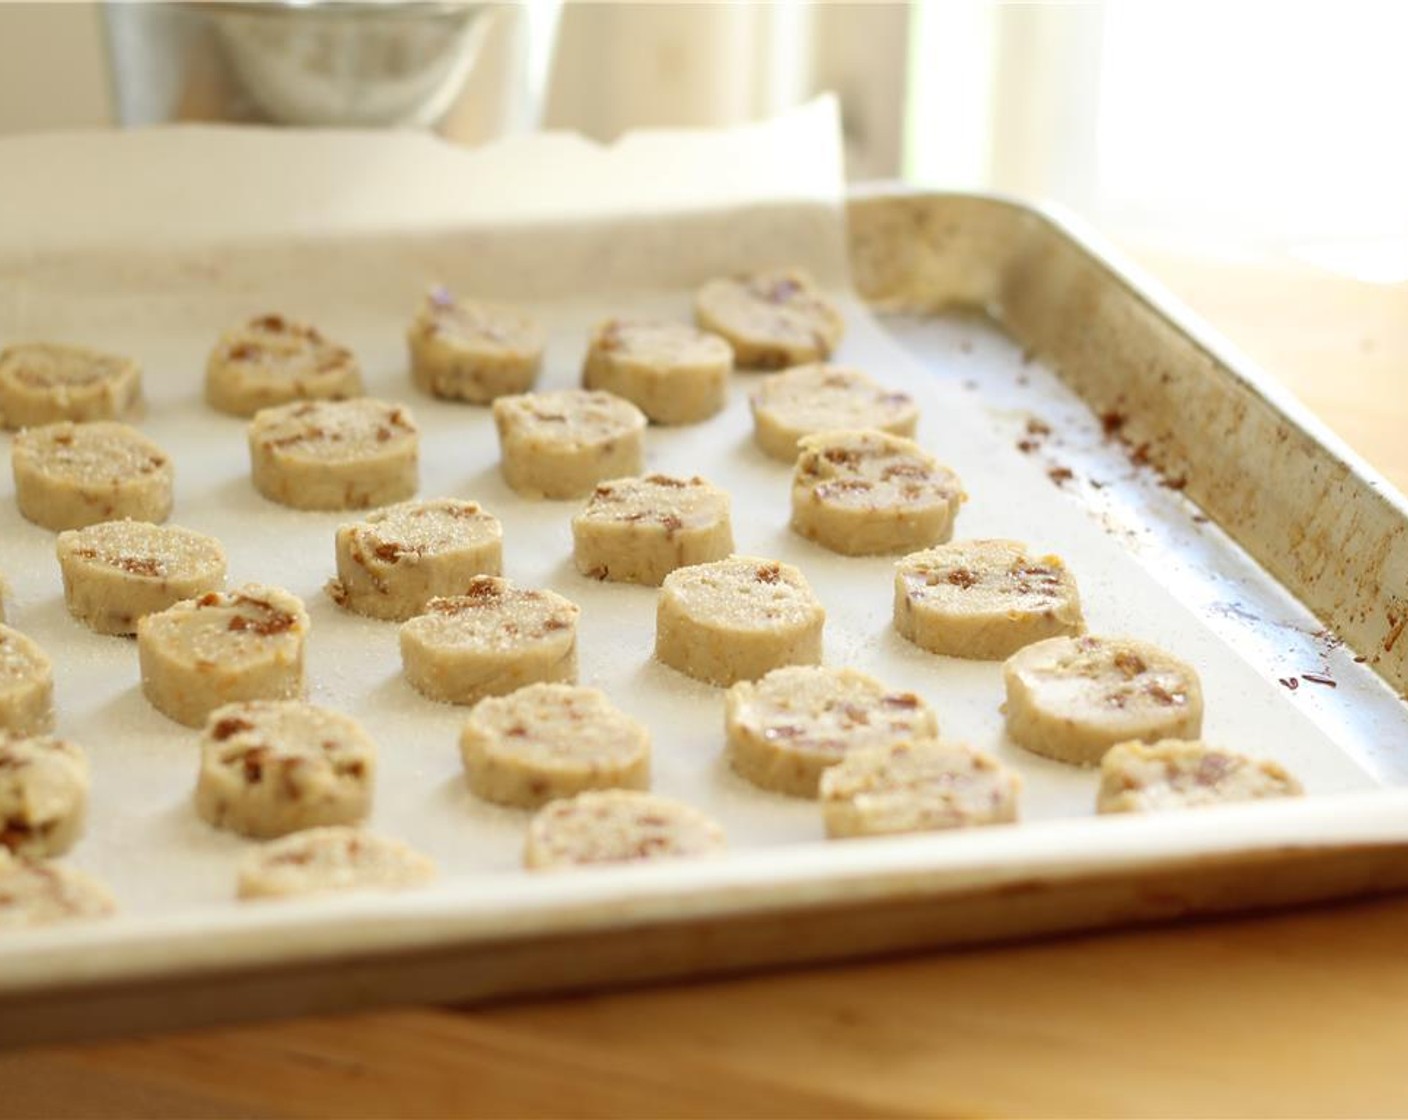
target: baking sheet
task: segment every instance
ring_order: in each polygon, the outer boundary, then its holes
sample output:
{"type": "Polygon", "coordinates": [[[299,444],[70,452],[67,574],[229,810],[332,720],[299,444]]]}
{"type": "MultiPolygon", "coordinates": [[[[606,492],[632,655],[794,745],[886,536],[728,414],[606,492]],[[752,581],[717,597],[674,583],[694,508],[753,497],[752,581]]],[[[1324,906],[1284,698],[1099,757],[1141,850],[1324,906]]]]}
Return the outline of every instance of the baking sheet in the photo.
{"type": "MultiPolygon", "coordinates": [[[[456,742],[463,711],[425,701],[400,678],[395,626],[339,612],[320,590],[333,569],[333,529],[349,515],[292,512],[262,500],[249,485],[243,422],[209,412],[199,394],[205,355],[222,328],[267,309],[309,318],[358,352],[370,393],[408,402],[423,428],[422,493],[479,499],[505,523],[505,574],[523,585],[553,587],[581,605],[581,676],[652,728],[656,790],[701,806],[724,823],[741,880],[754,853],[854,869],[868,845],[824,845],[817,806],[754,790],[722,764],[722,694],[651,661],[655,591],[579,578],[571,564],[570,519],[579,504],[521,501],[501,482],[489,413],[420,397],[408,384],[402,331],[427,282],[527,300],[551,327],[542,388],[575,385],[589,327],[604,315],[689,315],[691,287],[719,271],[794,259],[838,285],[843,277],[834,121],[825,105],[779,127],[742,134],[736,154],[790,148],[814,155],[790,168],[769,156],[762,181],[745,191],[731,170],[715,194],[706,189],[709,166],[744,166],[714,140],[707,159],[677,155],[695,140],[654,141],[650,167],[631,166],[637,185],[686,164],[701,176],[689,197],[617,207],[605,172],[585,204],[559,169],[558,193],[581,204],[556,213],[543,199],[542,165],[517,154],[535,185],[514,221],[483,226],[494,207],[455,209],[487,179],[483,197],[506,209],[511,201],[486,155],[445,197],[425,198],[425,172],[397,138],[326,137],[336,170],[376,166],[376,190],[338,194],[338,177],[308,169],[286,210],[275,187],[245,206],[238,177],[216,190],[225,159],[268,167],[288,137],[200,131],[201,169],[190,169],[181,145],[150,137],[112,144],[109,157],[165,179],[188,175],[186,191],[117,190],[76,226],[99,244],[38,224],[0,218],[0,341],[46,335],[133,353],[144,362],[150,409],[141,426],[175,457],[177,522],[221,537],[230,555],[231,584],[253,579],[286,586],[310,606],[309,699],[354,713],[380,742],[382,758],[373,827],[403,837],[436,858],[445,877],[438,893],[470,909],[490,898],[591,895],[590,875],[571,885],[518,871],[525,813],[479,803],[464,787],[456,742]],[[200,215],[164,223],[160,207],[205,192],[200,215]],[[575,250],[610,246],[609,264],[575,250]],[[404,215],[396,199],[415,199],[417,212],[404,215]],[[230,224],[210,223],[230,203],[230,224]]],[[[51,534],[20,519],[8,476],[0,480],[0,568],[12,584],[11,620],[56,656],[59,730],[89,749],[94,793],[89,833],[71,859],[111,884],[124,908],[113,933],[277,928],[315,914],[319,901],[243,908],[232,899],[234,867],[250,842],[207,828],[191,807],[197,736],[154,712],[139,694],[134,644],[91,634],[66,616],[51,534]]],[[[1285,696],[1276,681],[1229,647],[1158,572],[1053,490],[1046,464],[1015,449],[1008,422],[959,380],[935,377],[852,297],[837,289],[850,329],[837,357],[915,394],[924,410],[918,439],[961,474],[971,499],[958,520],[960,536],[1013,536],[1064,556],[1078,577],[1092,632],[1139,635],[1190,659],[1204,676],[1209,739],[1282,761],[1317,795],[1371,787],[1376,779],[1285,696]]],[[[1063,834],[1042,824],[1091,814],[1096,775],[1030,756],[1002,739],[1000,665],[932,657],[901,641],[890,628],[892,560],[838,558],[788,532],[789,470],[754,449],[745,397],[758,375],[738,374],[726,413],[701,427],[649,431],[648,469],[703,474],[732,492],[738,551],[797,563],[827,608],[826,663],[860,667],[931,702],[945,733],[994,752],[1025,775],[1024,819],[1012,839],[1040,852],[1063,834]]],[[[980,384],[1023,367],[1016,347],[979,322],[953,322],[951,339],[980,384]]],[[[52,176],[74,151],[56,141],[48,152],[26,149],[26,183],[52,176]]],[[[16,192],[55,223],[79,201],[16,192]]],[[[0,980],[27,945],[56,934],[41,931],[0,946],[0,980]]],[[[113,185],[102,159],[81,148],[83,171],[113,185]]],[[[921,839],[960,852],[964,834],[921,839]]],[[[616,155],[581,147],[592,164],[616,155]]]]}

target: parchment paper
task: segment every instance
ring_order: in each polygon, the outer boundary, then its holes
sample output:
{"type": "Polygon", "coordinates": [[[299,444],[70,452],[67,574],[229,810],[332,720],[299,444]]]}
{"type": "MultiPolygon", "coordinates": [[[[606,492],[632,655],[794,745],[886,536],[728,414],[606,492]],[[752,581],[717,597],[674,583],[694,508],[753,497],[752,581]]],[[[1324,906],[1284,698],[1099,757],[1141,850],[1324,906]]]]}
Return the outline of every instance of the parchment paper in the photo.
{"type": "MultiPolygon", "coordinates": [[[[1013,536],[1064,556],[1078,577],[1092,632],[1136,635],[1170,648],[1202,671],[1210,740],[1281,760],[1317,795],[1372,785],[1370,777],[1221,642],[1113,539],[1056,497],[1040,469],[995,433],[980,400],[931,379],[846,290],[835,106],[823,101],[785,120],[732,133],[639,135],[606,150],[566,137],[527,139],[467,154],[419,137],[188,129],[141,134],[43,137],[0,143],[0,343],[40,337],[84,342],[140,357],[151,407],[140,425],[175,457],[177,523],[219,536],[229,552],[231,585],[252,579],[285,586],[305,599],[314,623],[308,651],[310,700],[354,713],[379,741],[382,757],[373,825],[430,853],[468,906],[518,877],[525,813],[480,803],[465,789],[456,742],[464,711],[424,700],[401,679],[395,626],[340,612],[321,591],[333,568],[333,529],[349,515],[294,512],[265,501],[250,487],[243,421],[212,413],[200,399],[204,360],[219,331],[249,315],[273,310],[311,319],[359,354],[370,394],[408,402],[423,429],[422,493],[479,499],[505,523],[505,573],[522,585],[552,587],[582,605],[581,676],[651,727],[656,789],[711,811],[724,823],[741,869],[755,851],[822,840],[816,804],[757,791],[722,764],[722,694],[652,661],[655,591],[582,579],[571,566],[570,520],[579,503],[524,502],[501,482],[489,412],[421,397],[408,380],[403,330],[427,283],[526,301],[552,328],[542,388],[576,385],[588,329],[602,316],[626,313],[690,317],[690,290],[716,273],[787,260],[808,265],[837,292],[849,327],[837,358],[917,395],[924,411],[918,438],[960,473],[972,498],[959,518],[960,536],[1013,536]]],[[[206,827],[192,809],[197,735],[154,712],[139,693],[135,643],[93,635],[66,614],[51,534],[19,517],[8,472],[0,480],[0,568],[13,587],[10,618],[55,657],[59,732],[86,746],[93,764],[92,820],[72,860],[111,883],[131,924],[205,907],[211,930],[233,912],[233,869],[250,842],[206,827]]],[[[702,426],[649,431],[648,469],[704,475],[732,492],[737,550],[799,564],[827,608],[826,663],[859,667],[931,701],[945,733],[994,752],[1025,775],[1023,811],[1034,852],[1047,844],[1041,822],[1092,813],[1096,774],[1037,759],[1003,740],[1000,665],[933,657],[901,641],[891,630],[891,559],[842,559],[796,537],[787,529],[790,470],[755,450],[746,398],[758,375],[736,375],[727,412],[702,426]]],[[[973,326],[974,361],[1017,364],[1021,356],[1004,340],[973,326]]],[[[297,907],[264,906],[260,919],[272,929],[297,907]]],[[[961,834],[929,841],[961,846],[961,834]]]]}

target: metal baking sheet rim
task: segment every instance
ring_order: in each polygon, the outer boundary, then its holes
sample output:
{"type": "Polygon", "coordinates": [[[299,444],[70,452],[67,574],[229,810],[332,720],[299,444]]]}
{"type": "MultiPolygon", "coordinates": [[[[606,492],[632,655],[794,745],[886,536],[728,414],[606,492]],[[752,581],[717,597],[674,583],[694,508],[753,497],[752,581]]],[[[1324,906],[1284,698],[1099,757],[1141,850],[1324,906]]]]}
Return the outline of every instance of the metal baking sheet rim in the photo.
{"type": "MultiPolygon", "coordinates": [[[[223,918],[214,934],[201,913],[138,921],[54,927],[14,934],[0,976],[0,1007],[38,996],[150,981],[176,982],[259,969],[330,966],[344,960],[481,945],[490,954],[519,938],[562,937],[708,922],[722,926],[751,917],[778,917],[833,908],[864,910],[898,900],[942,907],[947,899],[1014,898],[1040,888],[1060,906],[1060,888],[1069,881],[1124,881],[1187,871],[1193,884],[1225,863],[1243,863],[1261,877],[1277,863],[1295,864],[1303,874],[1304,894],[1296,882],[1278,884],[1274,904],[1368,894],[1408,886],[1408,790],[1381,790],[1298,801],[1225,806],[1200,811],[1195,832],[1181,814],[1094,818],[984,829],[979,832],[809,845],[773,852],[684,864],[596,869],[549,877],[476,876],[474,886],[493,886],[494,893],[468,902],[469,880],[401,895],[329,897],[282,903],[284,924],[276,941],[270,939],[256,907],[223,918]],[[1344,872],[1361,857],[1377,878],[1387,858],[1395,873],[1380,883],[1344,872]],[[1327,884],[1305,870],[1321,862],[1336,869],[1336,881],[1327,884]],[[1038,830],[1047,843],[1034,850],[1031,840],[1038,830]]],[[[1151,895],[1133,911],[1066,915],[1059,928],[1077,929],[1265,905],[1252,884],[1244,895],[1205,909],[1192,889],[1186,898],[1151,895]]],[[[807,953],[803,959],[837,959],[858,954],[842,943],[807,953]]],[[[446,997],[461,997],[448,981],[446,997]]],[[[933,944],[967,939],[949,935],[933,944]]]]}
{"type": "MultiPolygon", "coordinates": [[[[1368,894],[1408,887],[1408,790],[1387,790],[1283,803],[1227,807],[1199,812],[1195,830],[1186,816],[1059,821],[955,835],[815,845],[697,864],[598,870],[554,879],[482,878],[400,896],[333,898],[285,903],[287,926],[274,941],[260,928],[258,911],[222,918],[222,930],[212,934],[202,914],[41,930],[13,935],[0,957],[0,1013],[53,999],[67,1010],[50,1030],[26,1033],[0,1014],[0,1042],[127,1029],[82,1019],[86,999],[102,1008],[104,994],[145,982],[169,995],[174,985],[198,992],[203,981],[269,969],[325,971],[338,962],[456,948],[483,955],[486,968],[514,941],[712,923],[716,939],[747,918],[786,918],[831,907],[859,911],[905,900],[936,907],[982,897],[1019,915],[1020,886],[1039,883],[1054,909],[1028,929],[1008,929],[1008,936],[1368,894]],[[1241,864],[1246,885],[1243,900],[1138,895],[1113,912],[1062,913],[1061,886],[1096,879],[1129,883],[1167,870],[1194,884],[1203,873],[1241,864]],[[1295,881],[1268,888],[1259,880],[1277,863],[1295,869],[1295,881]],[[466,892],[492,883],[494,894],[474,901],[466,892]]],[[[1207,368],[1249,390],[1358,493],[1372,495],[1382,526],[1398,541],[1408,540],[1408,508],[1403,499],[1276,386],[1252,368],[1218,356],[1226,349],[1167,298],[1152,294],[1060,220],[1008,200],[885,189],[851,201],[853,263],[861,293],[880,306],[978,305],[1008,323],[1021,298],[1002,308],[1002,279],[988,274],[938,292],[932,263],[915,256],[923,247],[896,238],[911,227],[904,210],[959,201],[1041,231],[1048,252],[1065,253],[1112,281],[1187,346],[1208,359],[1207,368]],[[884,245],[893,259],[876,267],[884,245]]],[[[1202,494],[1195,478],[1188,491],[1298,595],[1317,607],[1301,579],[1224,520],[1216,491],[1202,494]]],[[[666,962],[616,971],[603,979],[657,978],[715,967],[706,962],[666,962]]],[[[797,960],[839,959],[882,949],[848,942],[840,938],[799,951],[797,960]]],[[[146,1026],[221,1018],[219,1011],[187,1002],[143,1021],[146,1026]]],[[[548,985],[521,975],[494,987],[493,994],[576,986],[570,976],[548,985]]],[[[395,1000],[394,984],[348,994],[337,1006],[395,1000]]],[[[895,948],[975,939],[951,930],[885,947],[895,948]]],[[[446,979],[444,999],[484,994],[484,985],[446,979]]],[[[773,952],[735,959],[730,967],[788,959],[773,952]]],[[[1402,657],[1375,668],[1397,686],[1402,657]]],[[[1099,387],[1079,383],[1075,387],[1098,409],[1099,387]]],[[[585,957],[579,970],[584,981],[597,975],[585,957]]],[[[1349,634],[1353,647],[1379,634],[1349,634]]]]}
{"type": "Polygon", "coordinates": [[[1124,441],[1140,448],[1147,464],[1180,482],[1178,487],[1401,696],[1408,696],[1408,499],[1294,397],[1149,276],[1071,215],[997,195],[917,191],[900,185],[874,184],[856,190],[848,208],[852,273],[861,295],[877,309],[929,312],[956,307],[981,309],[1060,375],[1097,415],[1119,414],[1124,441]]]}

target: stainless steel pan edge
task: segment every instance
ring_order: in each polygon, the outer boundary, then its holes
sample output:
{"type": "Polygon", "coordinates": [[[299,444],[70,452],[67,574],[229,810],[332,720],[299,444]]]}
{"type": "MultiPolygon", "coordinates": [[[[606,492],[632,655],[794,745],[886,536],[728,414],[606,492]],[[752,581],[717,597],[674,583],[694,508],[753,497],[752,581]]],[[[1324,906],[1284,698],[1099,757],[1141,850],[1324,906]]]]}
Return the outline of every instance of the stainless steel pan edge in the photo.
{"type": "Polygon", "coordinates": [[[1028,350],[1045,361],[1156,468],[1181,481],[1185,493],[1402,695],[1408,686],[1408,501],[1271,377],[1237,352],[1168,293],[1074,219],[997,196],[922,192],[898,185],[863,188],[849,203],[849,230],[853,276],[860,293],[878,307],[932,312],[960,306],[984,310],[1028,350]]]}
{"type": "Polygon", "coordinates": [[[1043,826],[1048,841],[1035,856],[1022,828],[992,828],[962,837],[914,837],[855,843],[838,869],[835,846],[806,845],[786,853],[668,868],[607,869],[583,873],[566,893],[519,879],[475,903],[450,888],[389,898],[332,898],[306,904],[275,945],[251,923],[223,921],[218,933],[203,927],[199,915],[167,923],[158,937],[150,923],[103,931],[91,926],[43,932],[46,942],[0,984],[0,1047],[388,1004],[461,1002],[825,962],[939,946],[963,945],[1375,895],[1408,886],[1408,791],[1211,808],[1193,834],[1176,815],[1060,821],[1043,826]]]}

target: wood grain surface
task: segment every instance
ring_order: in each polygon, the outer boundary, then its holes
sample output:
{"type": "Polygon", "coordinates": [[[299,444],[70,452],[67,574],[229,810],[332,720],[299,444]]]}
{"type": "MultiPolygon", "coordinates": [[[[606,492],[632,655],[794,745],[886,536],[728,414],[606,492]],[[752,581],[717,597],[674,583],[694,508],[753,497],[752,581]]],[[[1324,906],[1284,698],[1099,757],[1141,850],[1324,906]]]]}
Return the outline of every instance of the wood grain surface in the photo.
{"type": "MultiPolygon", "coordinates": [[[[1272,918],[1185,926],[571,999],[472,1009],[413,1010],[272,1024],[93,1045],[42,1048],[0,1056],[0,1117],[628,1116],[1271,1115],[1387,1115],[1408,1113],[1401,1043],[1408,1035],[1408,908],[1408,899],[1309,911],[1272,918]]],[[[1136,257],[1261,364],[1273,371],[1401,489],[1408,485],[1408,285],[1381,288],[1287,267],[1227,265],[1135,249],[1136,257]]]]}

